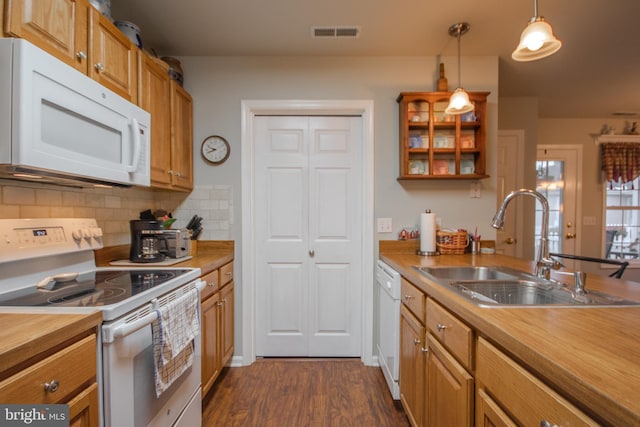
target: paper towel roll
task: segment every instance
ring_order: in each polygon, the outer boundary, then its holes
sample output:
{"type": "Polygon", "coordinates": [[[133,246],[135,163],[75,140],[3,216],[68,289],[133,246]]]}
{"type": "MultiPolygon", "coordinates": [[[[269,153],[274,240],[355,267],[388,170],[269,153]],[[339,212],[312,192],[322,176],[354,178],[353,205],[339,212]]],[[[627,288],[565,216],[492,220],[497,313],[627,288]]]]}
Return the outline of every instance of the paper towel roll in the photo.
{"type": "Polygon", "coordinates": [[[436,221],[436,215],[427,210],[426,212],[421,214],[420,223],[420,249],[422,252],[431,253],[436,252],[436,232],[437,228],[436,221]]]}

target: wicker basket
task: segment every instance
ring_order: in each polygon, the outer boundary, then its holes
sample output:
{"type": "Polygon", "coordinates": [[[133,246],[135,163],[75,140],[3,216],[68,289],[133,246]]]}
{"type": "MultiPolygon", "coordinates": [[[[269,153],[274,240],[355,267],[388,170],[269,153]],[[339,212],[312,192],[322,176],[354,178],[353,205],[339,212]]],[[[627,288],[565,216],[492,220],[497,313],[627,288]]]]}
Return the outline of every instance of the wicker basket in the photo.
{"type": "Polygon", "coordinates": [[[442,254],[464,254],[465,250],[469,243],[469,236],[467,231],[442,231],[438,230],[436,234],[436,243],[438,251],[442,254]]]}

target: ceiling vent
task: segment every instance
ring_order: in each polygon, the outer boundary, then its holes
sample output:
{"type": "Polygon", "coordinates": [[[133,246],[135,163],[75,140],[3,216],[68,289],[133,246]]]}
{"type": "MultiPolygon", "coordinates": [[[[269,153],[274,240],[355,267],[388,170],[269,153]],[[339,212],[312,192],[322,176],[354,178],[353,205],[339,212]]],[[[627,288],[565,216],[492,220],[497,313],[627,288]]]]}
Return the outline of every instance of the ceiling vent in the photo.
{"type": "Polygon", "coordinates": [[[360,27],[312,27],[312,36],[315,38],[355,38],[359,37],[360,31],[360,27]]]}

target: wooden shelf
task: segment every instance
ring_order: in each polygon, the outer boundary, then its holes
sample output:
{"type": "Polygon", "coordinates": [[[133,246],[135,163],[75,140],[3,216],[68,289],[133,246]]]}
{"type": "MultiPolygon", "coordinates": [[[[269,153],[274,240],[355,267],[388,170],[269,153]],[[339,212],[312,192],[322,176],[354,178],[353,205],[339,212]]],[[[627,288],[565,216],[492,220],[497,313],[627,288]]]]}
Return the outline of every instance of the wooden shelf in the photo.
{"type": "Polygon", "coordinates": [[[398,97],[400,122],[399,126],[400,134],[399,141],[400,157],[399,180],[458,179],[483,179],[489,177],[486,173],[485,135],[486,99],[490,92],[470,92],[469,96],[475,107],[475,112],[459,116],[444,116],[444,110],[452,92],[403,92],[398,97]]]}

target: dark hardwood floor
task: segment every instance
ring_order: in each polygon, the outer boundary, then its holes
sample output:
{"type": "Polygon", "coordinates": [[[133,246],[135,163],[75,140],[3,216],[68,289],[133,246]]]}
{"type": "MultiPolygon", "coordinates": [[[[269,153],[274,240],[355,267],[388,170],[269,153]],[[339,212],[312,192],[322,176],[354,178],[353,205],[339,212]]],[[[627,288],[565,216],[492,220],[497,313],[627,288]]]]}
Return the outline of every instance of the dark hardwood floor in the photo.
{"type": "Polygon", "coordinates": [[[203,427],[223,426],[227,427],[238,426],[246,427],[255,426],[268,427],[347,426],[405,427],[409,424],[399,401],[393,401],[380,368],[364,366],[359,359],[302,359],[264,358],[247,367],[225,368],[203,402],[203,427]]]}

